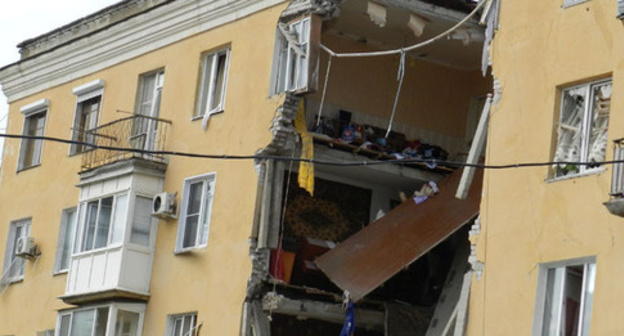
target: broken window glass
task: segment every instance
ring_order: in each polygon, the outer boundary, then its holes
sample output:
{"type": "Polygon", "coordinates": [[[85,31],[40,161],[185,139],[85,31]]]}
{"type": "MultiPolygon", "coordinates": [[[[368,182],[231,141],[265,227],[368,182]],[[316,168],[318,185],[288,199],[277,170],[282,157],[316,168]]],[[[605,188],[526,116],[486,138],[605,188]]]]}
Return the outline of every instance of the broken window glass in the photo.
{"type": "Polygon", "coordinates": [[[601,162],[605,160],[611,92],[611,80],[580,85],[562,90],[561,109],[557,132],[557,145],[553,161],[559,162],[553,166],[555,177],[580,174],[600,166],[600,164],[592,165],[581,165],[580,162],[601,162]]]}
{"type": "Polygon", "coordinates": [[[274,75],[272,87],[272,94],[288,91],[300,91],[308,89],[308,84],[310,57],[311,19],[311,17],[307,17],[300,20],[287,24],[279,23],[277,31],[275,53],[276,58],[273,71],[274,75]]]}

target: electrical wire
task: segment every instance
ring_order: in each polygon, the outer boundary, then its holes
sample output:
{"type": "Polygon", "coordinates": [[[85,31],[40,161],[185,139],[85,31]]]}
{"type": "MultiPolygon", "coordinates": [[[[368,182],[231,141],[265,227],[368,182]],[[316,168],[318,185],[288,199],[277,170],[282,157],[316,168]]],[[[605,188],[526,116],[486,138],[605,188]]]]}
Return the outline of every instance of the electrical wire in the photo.
{"type": "Polygon", "coordinates": [[[333,56],[329,54],[328,60],[328,64],[325,76],[324,84],[318,113],[316,126],[317,125],[318,127],[320,124],[325,100],[327,91],[329,77],[332,63],[332,60],[333,56]]]}
{"type": "Polygon", "coordinates": [[[473,10],[463,19],[455,25],[444,32],[430,39],[408,47],[398,49],[382,51],[372,52],[336,53],[325,45],[321,45],[322,49],[332,56],[337,58],[350,57],[365,57],[384,56],[396,54],[400,54],[404,52],[409,52],[424,47],[452,34],[456,30],[467,22],[487,3],[491,2],[491,0],[481,0],[473,10]]]}
{"type": "Polygon", "coordinates": [[[174,151],[149,150],[100,145],[90,143],[45,136],[35,136],[8,134],[0,134],[0,138],[24,139],[48,141],[69,144],[82,145],[92,149],[101,149],[152,155],[163,155],[196,158],[223,160],[258,160],[271,159],[279,161],[292,162],[306,162],[321,165],[342,167],[375,166],[393,164],[403,165],[412,164],[433,165],[440,165],[446,167],[473,167],[479,169],[486,169],[495,170],[521,168],[539,167],[560,165],[563,166],[568,165],[587,166],[591,167],[604,165],[623,164],[624,160],[613,160],[584,162],[562,161],[530,162],[525,162],[505,164],[475,164],[464,162],[433,159],[392,159],[380,161],[358,161],[346,162],[311,159],[305,159],[298,157],[281,156],[271,155],[240,155],[218,154],[204,154],[174,151]]]}
{"type": "Polygon", "coordinates": [[[402,87],[405,73],[405,53],[401,52],[400,60],[398,70],[397,76],[398,86],[390,118],[389,123],[385,137],[388,138],[392,130],[393,122],[394,124],[395,115],[402,87]]]}

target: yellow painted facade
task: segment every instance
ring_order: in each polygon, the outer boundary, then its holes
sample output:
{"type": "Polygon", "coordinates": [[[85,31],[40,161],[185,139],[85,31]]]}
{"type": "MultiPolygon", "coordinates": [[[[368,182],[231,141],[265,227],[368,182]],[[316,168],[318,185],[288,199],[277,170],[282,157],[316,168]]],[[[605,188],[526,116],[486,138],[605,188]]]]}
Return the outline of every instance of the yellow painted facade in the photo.
{"type": "MultiPolygon", "coordinates": [[[[609,213],[602,203],[609,199],[612,165],[608,165],[599,171],[583,176],[554,180],[550,166],[485,171],[481,209],[481,232],[474,239],[477,245],[477,259],[485,264],[482,278],[473,277],[469,311],[468,335],[530,335],[536,319],[540,318],[536,310],[539,265],[594,256],[597,264],[590,327],[590,335],[620,335],[622,331],[619,313],[624,292],[619,282],[624,273],[621,258],[623,246],[620,242],[624,234],[623,219],[609,213]]],[[[493,104],[488,131],[487,163],[493,165],[526,162],[552,162],[557,142],[556,136],[562,88],[603,78],[611,78],[613,85],[606,151],[606,160],[613,159],[612,140],[622,137],[624,121],[620,112],[624,103],[620,93],[623,79],[622,44],[617,42],[624,36],[622,21],[616,18],[616,1],[594,0],[563,8],[563,1],[504,1],[500,2],[500,25],[491,49],[494,77],[500,81],[501,91],[500,102],[493,104]]]]}
{"type": "MultiPolygon", "coordinates": [[[[46,136],[71,139],[71,128],[76,106],[76,96],[72,94],[72,89],[95,79],[105,80],[100,125],[127,115],[120,111],[133,111],[139,76],[144,73],[164,68],[165,78],[159,117],[171,120],[173,125],[169,130],[167,148],[171,150],[196,153],[251,154],[270,141],[269,125],[280,99],[267,99],[275,24],[284,6],[279,5],[230,24],[187,38],[168,46],[11,103],[7,133],[21,134],[24,120],[20,107],[43,98],[50,100],[45,132],[46,136]],[[201,54],[224,47],[231,46],[231,59],[227,90],[225,113],[213,116],[206,132],[201,129],[201,120],[191,120],[195,106],[201,54]]],[[[164,335],[167,314],[197,312],[199,324],[203,322],[202,333],[213,335],[233,335],[239,333],[242,304],[250,268],[248,240],[251,229],[257,182],[253,161],[225,161],[172,157],[167,168],[164,190],[181,194],[184,178],[216,171],[215,194],[208,247],[178,257],[174,253],[178,220],[160,221],[158,228],[151,281],[151,296],[146,314],[143,335],[164,335]]],[[[57,298],[65,293],[67,274],[52,275],[62,209],[77,206],[79,191],[78,187],[81,155],[68,157],[69,145],[46,141],[43,147],[41,165],[16,173],[20,144],[18,139],[6,141],[0,198],[4,205],[0,221],[6,223],[23,218],[32,217],[31,235],[40,247],[42,254],[35,262],[26,262],[24,281],[10,285],[2,295],[0,302],[0,335],[32,335],[41,330],[54,329],[58,310],[69,307],[57,298]]],[[[2,242],[7,241],[8,227],[3,226],[0,235],[2,242]]]]}

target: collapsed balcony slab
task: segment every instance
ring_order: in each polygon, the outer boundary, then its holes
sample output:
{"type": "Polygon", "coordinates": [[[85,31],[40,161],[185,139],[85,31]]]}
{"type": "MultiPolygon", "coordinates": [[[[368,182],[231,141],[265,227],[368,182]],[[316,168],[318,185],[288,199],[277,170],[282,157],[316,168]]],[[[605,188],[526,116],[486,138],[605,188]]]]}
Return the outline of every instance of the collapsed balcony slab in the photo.
{"type": "Polygon", "coordinates": [[[353,301],[359,300],[426,253],[478,214],[481,197],[482,171],[477,172],[473,183],[465,200],[458,200],[454,195],[460,180],[462,170],[458,170],[447,177],[439,184],[440,192],[434,197],[419,205],[411,200],[404,202],[375,222],[363,229],[317,259],[316,264],[338,287],[349,292],[353,301]]]}

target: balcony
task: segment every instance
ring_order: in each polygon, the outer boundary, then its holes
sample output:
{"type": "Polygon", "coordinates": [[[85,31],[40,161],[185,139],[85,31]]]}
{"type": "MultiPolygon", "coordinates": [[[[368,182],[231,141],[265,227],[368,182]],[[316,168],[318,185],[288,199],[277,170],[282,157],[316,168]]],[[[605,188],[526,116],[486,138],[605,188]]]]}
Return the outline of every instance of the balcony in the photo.
{"type": "Polygon", "coordinates": [[[165,147],[166,137],[171,122],[163,119],[140,115],[131,115],[105,124],[87,131],[83,135],[84,142],[91,144],[95,147],[82,153],[81,171],[83,172],[118,161],[133,158],[137,158],[154,162],[166,164],[167,160],[165,156],[154,152],[163,151],[165,147]],[[136,151],[129,151],[117,150],[117,148],[127,149],[136,151]]]}
{"type": "Polygon", "coordinates": [[[152,262],[152,253],[148,250],[125,245],[116,246],[95,251],[77,254],[72,257],[70,269],[64,301],[74,304],[96,301],[111,298],[123,298],[147,301],[149,297],[149,287],[152,262]]]}
{"type": "Polygon", "coordinates": [[[74,250],[70,261],[65,294],[60,298],[68,304],[81,304],[118,299],[140,301],[148,301],[153,257],[156,234],[157,220],[151,216],[153,196],[162,191],[164,176],[163,165],[155,166],[152,161],[131,158],[108,166],[106,172],[96,169],[81,173],[80,190],[76,227],[74,235],[74,250]]]}
{"type": "Polygon", "coordinates": [[[614,140],[614,155],[613,159],[614,161],[612,168],[612,178],[610,196],[610,200],[604,203],[610,213],[624,218],[624,162],[616,162],[624,160],[624,138],[619,139],[614,140]]]}

